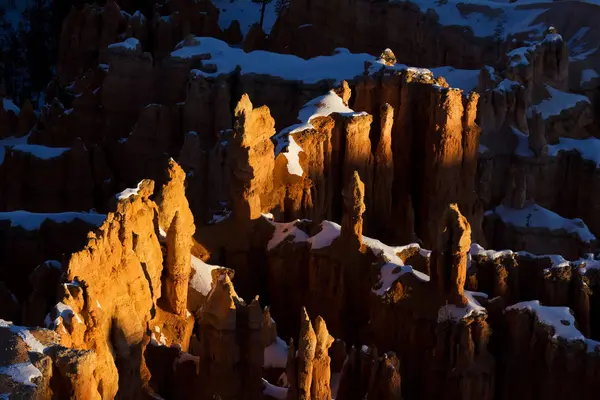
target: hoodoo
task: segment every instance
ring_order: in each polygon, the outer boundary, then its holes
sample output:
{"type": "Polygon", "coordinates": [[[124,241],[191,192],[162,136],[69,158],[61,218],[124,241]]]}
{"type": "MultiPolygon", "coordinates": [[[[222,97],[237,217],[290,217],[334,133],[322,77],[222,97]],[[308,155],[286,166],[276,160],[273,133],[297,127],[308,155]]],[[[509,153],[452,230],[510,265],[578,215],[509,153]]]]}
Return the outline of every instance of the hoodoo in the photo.
{"type": "Polygon", "coordinates": [[[0,399],[398,400],[597,399],[600,392],[600,188],[600,3],[596,0],[540,2],[536,0],[500,1],[245,0],[101,1],[0,1],[0,399]]]}

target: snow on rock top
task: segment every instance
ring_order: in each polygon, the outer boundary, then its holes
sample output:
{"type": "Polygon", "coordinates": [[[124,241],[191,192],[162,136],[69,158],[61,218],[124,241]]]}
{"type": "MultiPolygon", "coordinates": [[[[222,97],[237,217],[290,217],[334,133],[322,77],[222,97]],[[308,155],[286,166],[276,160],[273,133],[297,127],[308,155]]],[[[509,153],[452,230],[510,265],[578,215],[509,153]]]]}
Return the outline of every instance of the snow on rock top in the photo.
{"type": "Polygon", "coordinates": [[[189,286],[196,290],[198,292],[205,296],[207,296],[211,289],[212,277],[212,272],[214,269],[221,268],[220,266],[212,265],[207,264],[198,258],[192,255],[191,258],[191,267],[194,273],[189,282],[189,286]]]}
{"type": "Polygon", "coordinates": [[[275,228],[274,234],[267,244],[267,250],[271,250],[276,247],[282,242],[286,240],[294,242],[304,242],[308,240],[309,236],[303,231],[297,227],[296,228],[296,223],[301,221],[297,220],[291,222],[285,223],[276,223],[265,217],[266,220],[273,224],[275,228]]]}
{"type": "Polygon", "coordinates": [[[579,103],[590,103],[589,99],[585,96],[561,91],[549,85],[544,85],[551,96],[549,98],[536,105],[531,106],[528,110],[528,117],[531,117],[534,111],[536,111],[541,114],[542,118],[546,119],[550,117],[560,115],[562,111],[575,107],[579,103]]]}
{"type": "Polygon", "coordinates": [[[3,163],[5,154],[6,148],[9,148],[15,145],[22,145],[27,143],[29,136],[30,135],[25,135],[27,136],[17,137],[9,137],[4,139],[0,139],[0,165],[3,163]]]}
{"type": "MultiPolygon", "coordinates": [[[[0,375],[9,375],[13,381],[29,386],[37,386],[33,383],[33,379],[42,377],[42,374],[38,368],[33,365],[29,360],[25,362],[19,363],[4,366],[0,366],[0,375]]],[[[39,353],[43,354],[47,347],[40,342],[26,327],[16,326],[10,322],[0,319],[0,328],[6,328],[20,337],[25,343],[31,352],[39,353]]]]}
{"type": "Polygon", "coordinates": [[[115,197],[119,200],[121,200],[126,199],[134,195],[138,195],[140,187],[143,181],[140,181],[137,186],[136,188],[128,188],[116,194],[115,197]]]}
{"type": "Polygon", "coordinates": [[[593,81],[594,80],[598,78],[600,78],[600,75],[593,69],[586,69],[582,71],[580,86],[581,85],[582,86],[593,81]]]}
{"type": "Polygon", "coordinates": [[[262,380],[263,382],[263,394],[279,400],[285,400],[287,396],[287,394],[288,388],[273,385],[263,378],[262,380]]]}
{"type": "Polygon", "coordinates": [[[190,37],[176,45],[174,50],[171,54],[171,58],[177,60],[200,59],[204,67],[190,71],[193,76],[214,77],[224,74],[233,73],[239,66],[241,74],[253,74],[266,75],[292,81],[300,81],[310,85],[325,80],[330,80],[337,84],[344,80],[349,81],[365,73],[365,63],[370,63],[367,74],[374,74],[382,70],[397,73],[407,70],[421,75],[433,81],[434,74],[444,76],[451,87],[462,89],[466,92],[476,88],[479,70],[471,70],[457,69],[448,66],[431,69],[410,67],[403,64],[388,65],[383,61],[369,54],[362,53],[354,54],[343,48],[337,48],[332,55],[315,57],[307,60],[290,54],[282,54],[264,51],[255,51],[247,53],[239,48],[229,46],[226,42],[210,37],[190,37]]]}
{"type": "Polygon", "coordinates": [[[101,214],[81,212],[46,213],[36,213],[19,210],[20,211],[0,212],[0,221],[7,220],[11,221],[11,227],[20,227],[26,230],[30,231],[39,229],[44,221],[49,220],[59,223],[67,223],[78,219],[99,227],[103,223],[106,218],[106,214],[101,214]]]}
{"type": "Polygon", "coordinates": [[[268,368],[285,368],[287,363],[288,351],[288,345],[280,338],[276,336],[276,341],[272,343],[264,349],[264,362],[263,367],[268,368]]]}
{"type": "Polygon", "coordinates": [[[543,306],[536,300],[517,303],[506,308],[506,311],[515,310],[522,310],[534,314],[538,322],[549,327],[554,331],[552,339],[557,340],[560,338],[569,342],[576,341],[582,341],[586,342],[588,351],[592,352],[599,343],[588,339],[575,327],[575,319],[568,307],[555,307],[543,306]]]}
{"type": "Polygon", "coordinates": [[[12,111],[13,112],[18,116],[20,113],[20,108],[14,104],[13,100],[8,98],[3,98],[2,101],[3,105],[3,109],[8,112],[8,111],[12,111]]]}
{"type": "MultiPolygon", "coordinates": [[[[521,7],[525,4],[535,4],[541,0],[520,0],[516,3],[505,1],[473,0],[466,2],[462,0],[447,0],[443,2],[438,0],[417,0],[411,2],[419,7],[422,13],[426,13],[430,9],[436,12],[439,24],[447,26],[462,26],[471,30],[474,36],[483,37],[499,36],[503,39],[512,34],[523,33],[542,34],[546,27],[542,25],[533,25],[537,18],[547,10],[542,3],[539,7],[521,7]]],[[[392,2],[407,2],[404,0],[388,0],[392,2]]]]}
{"type": "Polygon", "coordinates": [[[495,208],[492,213],[498,216],[504,223],[518,227],[545,228],[551,230],[562,230],[576,235],[583,241],[588,243],[596,239],[582,220],[578,218],[572,219],[565,218],[543,207],[536,204],[531,204],[521,209],[513,209],[501,205],[495,208]]]}
{"type": "Polygon", "coordinates": [[[308,129],[314,128],[310,121],[315,118],[328,116],[333,113],[349,115],[363,115],[366,113],[356,113],[351,109],[344,105],[343,101],[334,91],[330,91],[326,94],[315,98],[306,103],[300,110],[298,116],[299,124],[293,125],[284,129],[274,137],[277,142],[275,152],[276,155],[283,152],[287,160],[288,174],[302,176],[303,172],[299,159],[299,155],[302,149],[295,141],[293,134],[308,129]]]}
{"type": "Polygon", "coordinates": [[[500,251],[492,250],[487,250],[478,244],[477,243],[473,243],[470,248],[470,256],[481,256],[493,260],[505,256],[512,255],[515,253],[511,250],[504,250],[500,251]]]}
{"type": "Polygon", "coordinates": [[[336,238],[340,236],[341,232],[341,227],[340,225],[330,221],[323,221],[321,224],[321,230],[315,235],[308,240],[311,244],[311,249],[320,249],[331,245],[336,238]]]}
{"type": "Polygon", "coordinates": [[[240,48],[230,47],[227,43],[217,39],[208,37],[196,37],[180,42],[170,56],[175,59],[191,59],[197,57],[203,58],[204,65],[214,67],[215,72],[208,72],[197,69],[191,71],[198,76],[212,77],[231,73],[239,66],[242,74],[257,74],[268,75],[288,80],[295,80],[307,83],[316,83],[323,80],[334,80],[338,83],[345,79],[350,79],[363,73],[365,61],[376,61],[374,56],[366,54],[353,54],[345,49],[336,49],[335,55],[316,57],[308,60],[292,55],[275,53],[264,51],[255,51],[247,53],[240,48]]]}
{"type": "Polygon", "coordinates": [[[443,66],[445,67],[430,68],[431,72],[437,76],[443,76],[450,87],[462,89],[465,95],[466,94],[477,89],[480,70],[459,69],[449,66],[443,66]]]}
{"type": "Polygon", "coordinates": [[[54,158],[61,156],[65,152],[70,150],[70,148],[50,147],[42,145],[24,144],[18,144],[13,146],[12,145],[12,150],[30,154],[35,157],[41,159],[46,160],[54,158]]]}
{"type": "Polygon", "coordinates": [[[567,267],[570,265],[568,260],[559,255],[553,254],[537,255],[524,251],[513,252],[512,250],[502,250],[498,251],[494,250],[487,250],[478,244],[474,243],[471,246],[469,254],[471,257],[475,256],[487,258],[491,260],[495,260],[501,257],[512,256],[518,256],[541,259],[547,259],[551,262],[552,268],[560,268],[567,267]]]}
{"type": "Polygon", "coordinates": [[[141,50],[141,45],[138,39],[132,37],[125,40],[126,41],[111,44],[107,47],[110,49],[118,49],[132,52],[136,52],[141,50]]]}
{"type": "Polygon", "coordinates": [[[596,167],[600,167],[600,139],[593,137],[585,139],[576,139],[559,137],[559,143],[554,145],[548,145],[548,156],[557,156],[560,152],[567,151],[577,151],[583,159],[596,163],[596,167]]]}
{"type": "Polygon", "coordinates": [[[465,289],[464,294],[467,300],[467,305],[463,307],[459,307],[453,304],[448,304],[439,308],[438,313],[437,322],[440,323],[446,321],[456,321],[477,315],[486,315],[487,313],[485,308],[479,304],[479,302],[473,297],[476,296],[486,298],[488,297],[486,293],[472,292],[465,289]]]}
{"type": "MultiPolygon", "coordinates": [[[[385,245],[381,241],[364,236],[362,236],[363,243],[377,256],[382,258],[385,262],[380,271],[381,276],[380,281],[373,290],[377,295],[382,295],[387,292],[395,280],[400,276],[406,273],[412,273],[418,278],[423,281],[429,281],[430,277],[419,271],[414,270],[411,266],[406,266],[397,254],[411,247],[418,247],[421,255],[428,258],[430,251],[422,249],[416,244],[410,244],[406,246],[397,246],[397,247],[385,245]]],[[[267,248],[271,250],[278,246],[282,241],[301,242],[306,242],[310,244],[312,250],[317,250],[330,246],[336,238],[340,237],[341,231],[341,226],[331,221],[324,221],[320,224],[321,230],[312,237],[296,226],[298,220],[286,223],[277,223],[266,219],[276,228],[273,236],[269,242],[267,248]]]]}

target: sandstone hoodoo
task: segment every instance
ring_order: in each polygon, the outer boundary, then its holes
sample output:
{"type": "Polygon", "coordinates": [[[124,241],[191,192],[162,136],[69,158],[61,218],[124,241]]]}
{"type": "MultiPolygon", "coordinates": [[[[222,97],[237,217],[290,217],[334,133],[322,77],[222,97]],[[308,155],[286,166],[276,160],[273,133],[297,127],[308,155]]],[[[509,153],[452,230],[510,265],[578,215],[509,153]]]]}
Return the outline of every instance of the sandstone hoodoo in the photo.
{"type": "Polygon", "coordinates": [[[600,4],[594,0],[540,2],[535,0],[466,2],[462,1],[210,0],[70,2],[6,2],[0,10],[0,399],[395,400],[598,399],[600,367],[600,108],[600,4]]]}

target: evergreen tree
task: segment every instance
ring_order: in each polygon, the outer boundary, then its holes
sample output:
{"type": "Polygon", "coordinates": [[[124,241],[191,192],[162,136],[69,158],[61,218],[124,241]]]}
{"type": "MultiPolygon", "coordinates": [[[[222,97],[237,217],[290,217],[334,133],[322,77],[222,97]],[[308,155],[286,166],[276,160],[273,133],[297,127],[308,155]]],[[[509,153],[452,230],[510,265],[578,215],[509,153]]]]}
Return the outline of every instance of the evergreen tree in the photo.
{"type": "Polygon", "coordinates": [[[253,3],[261,4],[261,10],[260,25],[262,29],[263,27],[265,11],[267,4],[269,4],[274,0],[252,0],[253,3]]]}

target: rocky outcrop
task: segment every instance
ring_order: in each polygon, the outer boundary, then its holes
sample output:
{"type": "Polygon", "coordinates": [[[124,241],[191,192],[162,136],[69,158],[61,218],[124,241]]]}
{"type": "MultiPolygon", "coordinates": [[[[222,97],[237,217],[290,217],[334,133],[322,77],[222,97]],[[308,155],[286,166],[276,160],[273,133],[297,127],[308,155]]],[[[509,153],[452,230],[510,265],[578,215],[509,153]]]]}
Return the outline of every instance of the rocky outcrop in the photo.
{"type": "Polygon", "coordinates": [[[193,221],[183,194],[183,173],[177,165],[171,164],[171,181],[164,186],[159,197],[160,207],[149,198],[153,194],[154,182],[147,180],[141,182],[136,190],[120,195],[115,211],[108,214],[107,219],[98,231],[89,235],[87,246],[80,252],[73,254],[66,267],[59,297],[61,301],[51,314],[52,318],[63,318],[59,323],[53,321],[52,325],[61,335],[61,343],[78,349],[93,350],[97,358],[97,392],[103,397],[123,396],[138,396],[142,387],[143,372],[141,362],[146,330],[156,327],[172,336],[172,343],[179,343],[184,351],[188,346],[191,328],[186,335],[186,298],[190,267],[191,236],[193,232],[193,221]],[[157,300],[161,297],[163,256],[159,242],[159,228],[163,223],[167,233],[167,252],[165,292],[166,302],[177,314],[172,315],[160,308],[157,300]],[[70,310],[70,319],[65,319],[64,309],[70,310]],[[185,282],[185,290],[181,290],[181,282],[185,282]]]}
{"type": "Polygon", "coordinates": [[[401,392],[400,361],[393,352],[384,353],[382,357],[378,357],[377,349],[364,346],[360,350],[356,350],[353,346],[344,362],[340,377],[339,386],[336,399],[345,400],[362,398],[366,396],[390,400],[400,400],[403,398],[401,392]]]}
{"type": "Polygon", "coordinates": [[[24,209],[34,212],[58,212],[70,210],[89,210],[100,206],[106,199],[99,195],[101,183],[96,179],[100,177],[93,161],[93,151],[88,150],[80,140],[73,148],[57,148],[33,145],[18,145],[5,150],[4,162],[0,166],[0,209],[7,211],[20,210],[24,209]],[[54,183],[49,186],[48,182],[54,183]]]}
{"type": "Polygon", "coordinates": [[[85,4],[80,8],[73,7],[63,23],[60,39],[57,72],[60,82],[64,84],[72,81],[95,64],[99,52],[109,48],[111,44],[130,38],[138,40],[144,48],[151,48],[156,58],[161,59],[170,53],[177,43],[189,34],[220,37],[222,33],[218,25],[218,11],[211,1],[184,1],[169,2],[161,11],[168,15],[161,16],[157,11],[152,17],[137,11],[132,15],[122,11],[117,3],[109,1],[104,6],[85,4]]]}
{"type": "Polygon", "coordinates": [[[274,148],[270,138],[275,132],[273,120],[267,107],[254,108],[248,96],[244,94],[235,110],[236,122],[232,139],[229,145],[231,180],[230,180],[232,208],[233,215],[241,223],[259,218],[262,210],[268,205],[262,203],[262,198],[267,198],[273,188],[274,148]]]}
{"type": "Polygon", "coordinates": [[[170,176],[168,182],[163,186],[158,203],[159,226],[166,232],[167,252],[165,286],[165,295],[172,312],[184,318],[187,310],[188,283],[191,271],[191,260],[192,238],[195,231],[194,220],[185,193],[185,174],[176,162],[170,159],[168,172],[170,176]]]}
{"type": "Polygon", "coordinates": [[[594,339],[599,338],[600,331],[595,319],[597,297],[593,294],[598,288],[597,261],[590,257],[571,262],[557,255],[536,256],[530,253],[524,252],[513,253],[509,250],[499,252],[491,251],[486,251],[474,245],[471,250],[471,265],[467,282],[467,289],[487,292],[492,297],[500,296],[504,305],[511,305],[524,301],[537,300],[548,306],[565,306],[571,308],[574,312],[578,326],[583,334],[594,339]]]}
{"type": "Polygon", "coordinates": [[[44,399],[61,396],[72,398],[101,399],[96,389],[97,383],[94,374],[97,366],[94,353],[90,351],[77,350],[59,345],[59,338],[57,334],[49,330],[37,327],[31,328],[14,325],[10,322],[0,320],[0,337],[4,345],[0,365],[0,391],[8,394],[12,397],[34,399],[44,399]]]}
{"type": "Polygon", "coordinates": [[[329,334],[325,322],[321,317],[317,316],[314,322],[314,329],[304,307],[301,313],[301,327],[297,355],[294,351],[294,347],[290,346],[286,371],[290,386],[287,391],[286,400],[306,399],[325,400],[331,399],[330,372],[330,359],[328,351],[334,340],[329,334]]]}
{"type": "Polygon", "coordinates": [[[432,270],[431,277],[431,283],[438,287],[439,292],[444,294],[449,303],[464,307],[467,305],[467,300],[464,294],[467,266],[467,254],[471,245],[471,231],[469,223],[466,219],[460,212],[456,204],[451,204],[446,210],[442,224],[438,234],[438,239],[437,244],[432,252],[431,257],[432,270]]]}
{"type": "Polygon", "coordinates": [[[264,355],[261,337],[262,311],[256,299],[247,305],[242,299],[238,297],[227,274],[222,271],[213,274],[213,287],[202,309],[200,318],[196,327],[196,334],[200,342],[200,370],[199,377],[202,389],[201,398],[212,398],[217,395],[224,399],[237,399],[241,398],[256,399],[262,399],[262,370],[264,355]]]}
{"type": "MultiPolygon", "coordinates": [[[[288,11],[279,18],[270,36],[269,49],[278,52],[287,52],[306,58],[330,54],[335,48],[344,47],[356,52],[379,54],[386,46],[399,56],[399,62],[415,65],[452,65],[458,68],[478,68],[486,63],[490,64],[495,61],[500,46],[490,38],[477,37],[465,28],[442,26],[437,22],[439,18],[433,7],[427,12],[421,11],[418,5],[411,3],[370,2],[365,0],[348,3],[337,1],[317,4],[304,0],[292,0],[288,11]],[[399,24],[406,29],[392,29],[399,24]]],[[[488,18],[494,18],[493,11],[489,10],[488,18]]],[[[469,10],[459,11],[468,15],[469,10]]]]}
{"type": "Polygon", "coordinates": [[[560,255],[569,260],[576,260],[583,257],[587,254],[593,253],[596,239],[581,219],[566,219],[539,206],[526,203],[524,197],[527,189],[523,188],[517,191],[521,193],[519,197],[520,207],[512,208],[502,205],[486,213],[483,226],[488,243],[495,248],[504,249],[511,249],[515,251],[526,251],[537,255],[554,254],[560,255]]]}
{"type": "MultiPolygon", "coordinates": [[[[38,266],[44,264],[54,269],[60,274],[60,262],[64,256],[75,252],[84,247],[87,233],[101,224],[106,215],[98,214],[75,213],[57,214],[28,214],[21,211],[4,214],[0,224],[0,281],[4,282],[8,290],[16,296],[21,307],[27,302],[30,294],[36,291],[40,284],[44,286],[43,291],[55,292],[54,286],[58,283],[57,274],[51,272],[49,276],[43,274],[39,282],[34,272],[38,266]],[[23,226],[18,223],[28,219],[33,226],[23,226]],[[37,219],[39,225],[34,224],[37,219]]],[[[49,303],[44,308],[32,310],[38,317],[34,319],[28,319],[29,311],[24,318],[24,323],[32,325],[42,325],[44,317],[56,301],[56,295],[44,297],[49,303]]],[[[19,323],[19,318],[13,321],[19,323]]]]}
{"type": "Polygon", "coordinates": [[[599,366],[598,343],[585,338],[573,325],[574,320],[567,308],[539,306],[539,302],[525,302],[506,309],[506,330],[502,339],[503,353],[500,358],[505,376],[505,384],[499,388],[499,393],[502,398],[524,399],[536,395],[552,399],[560,398],[564,392],[582,399],[592,399],[596,396],[597,384],[593,377],[597,375],[599,366]],[[530,375],[526,380],[521,374],[527,370],[530,375]]]}
{"type": "MultiPolygon", "coordinates": [[[[398,222],[387,240],[399,243],[412,242],[417,235],[427,246],[435,243],[435,226],[427,224],[440,219],[448,202],[457,202],[476,228],[482,217],[482,211],[474,191],[478,144],[480,131],[475,122],[478,97],[475,93],[465,98],[460,91],[449,88],[443,79],[435,79],[429,72],[409,70],[391,76],[383,71],[372,76],[365,77],[357,82],[354,108],[372,114],[377,121],[386,117],[384,104],[389,104],[395,111],[393,116],[391,152],[393,156],[392,217],[398,222]]],[[[477,227],[473,237],[480,239],[482,235],[477,227]]],[[[381,122],[382,129],[387,126],[381,122]]]]}

